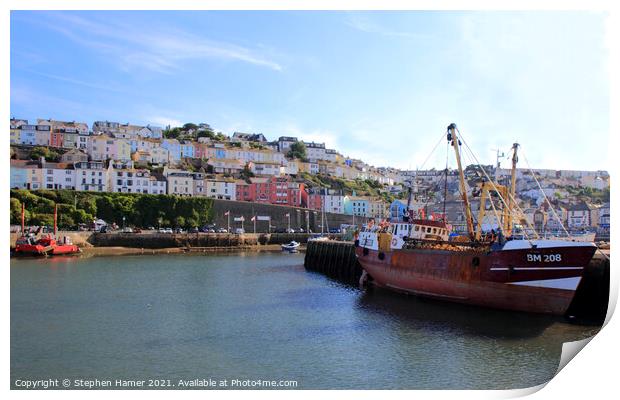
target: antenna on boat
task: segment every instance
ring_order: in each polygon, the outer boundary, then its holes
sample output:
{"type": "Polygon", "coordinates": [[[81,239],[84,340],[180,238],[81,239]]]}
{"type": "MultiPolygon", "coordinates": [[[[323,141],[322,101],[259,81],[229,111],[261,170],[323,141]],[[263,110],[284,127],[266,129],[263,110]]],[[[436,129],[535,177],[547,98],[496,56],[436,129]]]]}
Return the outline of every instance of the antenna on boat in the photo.
{"type": "Polygon", "coordinates": [[[498,182],[498,177],[500,166],[501,165],[500,158],[504,158],[506,156],[504,152],[500,152],[500,151],[499,147],[498,149],[492,149],[496,151],[496,162],[495,175],[494,177],[496,182],[498,182]]]}
{"type": "Polygon", "coordinates": [[[451,144],[454,149],[459,173],[460,183],[460,187],[463,199],[466,218],[466,222],[469,236],[472,241],[475,239],[475,234],[473,226],[473,220],[467,194],[464,175],[461,162],[460,151],[461,142],[457,135],[458,130],[455,123],[451,123],[447,129],[447,139],[451,144]]]}

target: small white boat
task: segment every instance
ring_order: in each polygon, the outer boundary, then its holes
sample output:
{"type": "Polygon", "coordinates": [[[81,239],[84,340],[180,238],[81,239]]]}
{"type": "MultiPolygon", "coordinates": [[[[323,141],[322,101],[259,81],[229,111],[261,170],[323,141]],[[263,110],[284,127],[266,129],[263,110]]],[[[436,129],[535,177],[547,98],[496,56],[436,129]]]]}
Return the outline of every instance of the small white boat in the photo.
{"type": "Polygon", "coordinates": [[[286,244],[282,244],[281,247],[283,251],[296,252],[298,248],[300,245],[301,244],[295,241],[291,241],[291,242],[286,244]]]}
{"type": "Polygon", "coordinates": [[[313,237],[307,240],[311,241],[328,241],[330,240],[329,237],[325,236],[315,236],[317,237],[313,237]]]}

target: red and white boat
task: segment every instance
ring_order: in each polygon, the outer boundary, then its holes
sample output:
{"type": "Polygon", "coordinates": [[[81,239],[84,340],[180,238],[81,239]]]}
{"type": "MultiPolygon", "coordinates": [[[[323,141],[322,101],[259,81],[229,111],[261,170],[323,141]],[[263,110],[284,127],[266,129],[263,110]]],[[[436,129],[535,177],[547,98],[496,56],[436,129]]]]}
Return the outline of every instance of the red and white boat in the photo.
{"type": "MultiPolygon", "coordinates": [[[[416,219],[409,222],[392,224],[386,229],[371,227],[360,232],[356,245],[356,255],[364,271],[362,280],[394,291],[481,306],[510,310],[564,315],[572,300],[585,270],[597,248],[593,243],[561,240],[546,240],[538,238],[510,240],[512,221],[510,213],[515,204],[514,189],[517,145],[514,145],[512,185],[511,192],[504,186],[488,182],[484,183],[481,212],[485,209],[486,196],[492,194],[505,200],[506,207],[500,211],[502,223],[499,234],[487,238],[482,234],[480,224],[476,232],[469,207],[459,152],[460,142],[455,124],[448,126],[448,140],[455,149],[469,235],[464,241],[450,240],[448,225],[443,221],[416,219]]],[[[499,217],[498,211],[494,209],[495,214],[499,217]]]]}
{"type": "MultiPolygon", "coordinates": [[[[80,248],[76,245],[72,243],[71,239],[67,236],[63,237],[60,241],[55,238],[57,230],[57,207],[55,207],[54,214],[54,235],[44,235],[37,239],[37,233],[23,233],[21,237],[17,239],[14,254],[17,256],[41,256],[68,255],[77,254],[81,252],[80,248]]],[[[24,216],[25,208],[22,204],[22,232],[25,232],[24,227],[24,216]]]]}
{"type": "Polygon", "coordinates": [[[33,235],[26,235],[17,239],[15,249],[15,255],[34,256],[70,255],[80,253],[80,248],[72,243],[69,237],[65,236],[60,242],[51,236],[44,236],[38,239],[33,235]]]}

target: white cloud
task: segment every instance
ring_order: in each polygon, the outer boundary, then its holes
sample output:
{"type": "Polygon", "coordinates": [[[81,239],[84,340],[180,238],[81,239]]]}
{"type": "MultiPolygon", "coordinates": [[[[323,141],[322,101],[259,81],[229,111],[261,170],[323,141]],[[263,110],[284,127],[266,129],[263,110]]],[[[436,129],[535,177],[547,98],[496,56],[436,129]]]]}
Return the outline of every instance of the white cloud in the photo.
{"type": "Polygon", "coordinates": [[[24,69],[24,71],[33,74],[58,81],[71,83],[77,85],[91,88],[99,90],[103,90],[117,92],[124,92],[126,91],[117,85],[113,84],[101,84],[93,82],[88,82],[80,80],[62,76],[24,69]]]}
{"type": "Polygon", "coordinates": [[[124,70],[133,71],[147,70],[159,73],[171,73],[181,68],[185,61],[204,59],[214,59],[238,61],[282,72],[283,67],[278,63],[268,58],[259,51],[229,43],[215,41],[180,30],[167,28],[160,26],[154,29],[136,24],[128,24],[107,20],[103,23],[93,19],[88,19],[74,14],[54,12],[45,14],[47,18],[36,22],[62,34],[74,42],[100,52],[114,59],[114,64],[124,70]]]}
{"type": "Polygon", "coordinates": [[[328,130],[320,129],[305,130],[300,128],[299,126],[293,123],[287,123],[282,125],[277,131],[282,132],[282,136],[293,136],[306,142],[310,142],[325,143],[327,148],[338,149],[338,135],[328,130]]]}
{"type": "Polygon", "coordinates": [[[345,24],[350,27],[363,32],[377,34],[384,36],[418,39],[423,39],[428,38],[428,35],[404,31],[395,30],[385,27],[368,17],[357,14],[349,14],[345,21],[345,24]]]}

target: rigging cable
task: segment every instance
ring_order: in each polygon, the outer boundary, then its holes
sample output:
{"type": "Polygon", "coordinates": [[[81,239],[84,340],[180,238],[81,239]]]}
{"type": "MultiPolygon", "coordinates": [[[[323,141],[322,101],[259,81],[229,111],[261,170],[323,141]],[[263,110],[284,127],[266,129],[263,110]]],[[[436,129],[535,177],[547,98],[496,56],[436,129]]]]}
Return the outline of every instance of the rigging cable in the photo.
{"type": "Polygon", "coordinates": [[[445,134],[443,132],[439,140],[435,146],[433,148],[425,160],[420,167],[417,167],[416,170],[421,169],[423,168],[426,163],[430,158],[433,154],[439,145],[444,139],[445,138],[445,134]]]}
{"type": "MultiPolygon", "coordinates": [[[[572,237],[566,229],[546,195],[541,186],[539,182],[535,176],[523,151],[522,150],[522,154],[527,165],[529,169],[545,199],[552,211],[557,220],[564,231],[569,238],[572,237]]],[[[597,247],[597,251],[605,258],[609,261],[609,257],[597,247]]]]}
{"type": "Polygon", "coordinates": [[[541,186],[534,173],[522,149],[521,153],[531,174],[535,181],[545,200],[551,209],[553,213],[554,216],[559,223],[562,229],[567,236],[567,237],[571,237],[571,236],[565,227],[562,221],[556,212],[554,208],[550,202],[541,186]]]}
{"type": "Polygon", "coordinates": [[[448,169],[449,157],[448,159],[450,143],[446,141],[446,159],[445,170],[444,179],[445,179],[444,183],[443,214],[443,218],[445,222],[447,222],[446,209],[447,193],[448,169]]]}
{"type": "MultiPolygon", "coordinates": [[[[475,155],[466,142],[457,127],[457,131],[461,139],[467,150],[469,151],[479,167],[482,171],[485,176],[489,181],[497,193],[504,206],[509,208],[508,204],[501,195],[497,189],[494,182],[488,175],[477,159],[475,155]]],[[[513,202],[519,211],[520,211],[521,215],[527,224],[533,231],[536,237],[538,238],[538,235],[529,222],[526,217],[525,214],[511,194],[509,192],[509,195],[512,199],[513,202]]]]}

